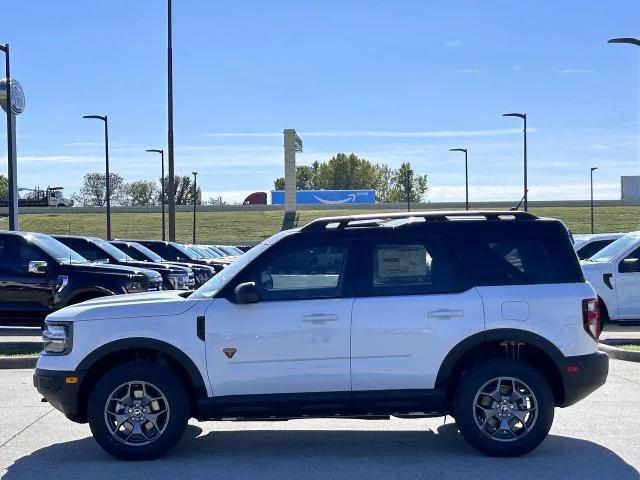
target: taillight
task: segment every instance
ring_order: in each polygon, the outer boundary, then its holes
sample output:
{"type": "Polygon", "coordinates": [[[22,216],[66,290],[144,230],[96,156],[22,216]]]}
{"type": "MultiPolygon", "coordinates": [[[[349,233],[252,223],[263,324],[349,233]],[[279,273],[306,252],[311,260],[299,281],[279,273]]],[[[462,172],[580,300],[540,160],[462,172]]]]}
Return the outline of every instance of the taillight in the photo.
{"type": "Polygon", "coordinates": [[[584,299],[582,302],[583,326],[586,332],[597,342],[601,331],[600,320],[600,311],[598,299],[584,299]]]}

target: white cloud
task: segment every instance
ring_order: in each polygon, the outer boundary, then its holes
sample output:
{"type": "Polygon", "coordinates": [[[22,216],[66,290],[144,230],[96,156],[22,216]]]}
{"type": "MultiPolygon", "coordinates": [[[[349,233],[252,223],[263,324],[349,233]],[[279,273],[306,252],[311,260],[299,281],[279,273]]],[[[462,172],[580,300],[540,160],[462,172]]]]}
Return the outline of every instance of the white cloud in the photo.
{"type": "MultiPolygon", "coordinates": [[[[324,131],[298,132],[301,138],[310,137],[368,137],[391,138],[454,138],[477,137],[487,137],[505,135],[519,134],[523,131],[518,128],[503,129],[464,130],[404,131],[391,131],[371,130],[349,131],[324,131]]],[[[235,132],[218,132],[202,134],[203,136],[210,137],[253,137],[280,136],[283,134],[277,133],[235,132]]],[[[535,128],[528,128],[529,132],[535,131],[535,128]]]]}
{"type": "Polygon", "coordinates": [[[591,69],[579,68],[566,68],[561,71],[561,72],[565,74],[584,74],[595,73],[595,70],[591,69]]]}
{"type": "Polygon", "coordinates": [[[460,47],[462,44],[463,43],[459,40],[447,40],[444,42],[447,47],[451,48],[460,47]]]}
{"type": "Polygon", "coordinates": [[[468,74],[472,74],[479,73],[483,71],[483,68],[466,68],[464,69],[460,69],[456,70],[457,73],[468,74]]]}

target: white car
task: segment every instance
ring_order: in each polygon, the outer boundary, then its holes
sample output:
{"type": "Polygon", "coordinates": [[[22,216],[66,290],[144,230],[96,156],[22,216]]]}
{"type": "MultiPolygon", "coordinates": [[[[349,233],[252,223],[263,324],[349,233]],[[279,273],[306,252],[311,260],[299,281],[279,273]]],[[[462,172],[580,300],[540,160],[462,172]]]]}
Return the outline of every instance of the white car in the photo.
{"type": "Polygon", "coordinates": [[[45,348],[38,362],[33,383],[48,402],[75,422],[88,422],[95,439],[104,450],[122,459],[147,459],[159,457],[179,441],[191,416],[201,420],[276,420],[317,417],[375,419],[394,417],[417,418],[452,415],[465,439],[488,455],[511,456],[528,453],[543,441],[551,426],[555,408],[574,404],[604,383],[608,372],[608,356],[598,352],[599,312],[595,292],[585,281],[565,227],[559,220],[538,218],[525,212],[415,212],[318,219],[299,229],[280,232],[247,252],[193,293],[161,292],[93,300],[50,314],[43,335],[45,348]]]}
{"type": "Polygon", "coordinates": [[[585,261],[581,262],[582,269],[586,278],[591,284],[598,295],[604,321],[640,321],[640,231],[627,233],[585,261]]]}
{"type": "Polygon", "coordinates": [[[624,235],[624,233],[601,233],[597,234],[584,234],[574,235],[574,248],[580,260],[584,260],[589,258],[605,247],[624,235]]]}

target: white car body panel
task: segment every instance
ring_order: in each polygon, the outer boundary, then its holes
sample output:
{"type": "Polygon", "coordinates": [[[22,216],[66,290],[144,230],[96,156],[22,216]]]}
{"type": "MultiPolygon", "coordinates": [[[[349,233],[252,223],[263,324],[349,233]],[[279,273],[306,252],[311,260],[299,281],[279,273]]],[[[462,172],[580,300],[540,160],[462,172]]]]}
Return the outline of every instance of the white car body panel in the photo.
{"type": "Polygon", "coordinates": [[[465,338],[484,330],[484,319],[482,302],[476,288],[461,293],[440,295],[416,295],[369,297],[356,298],[354,303],[351,342],[352,361],[351,366],[353,390],[433,389],[442,362],[451,349],[465,338]]]}
{"type": "Polygon", "coordinates": [[[581,266],[585,277],[595,290],[597,294],[604,302],[610,319],[615,321],[640,320],[640,272],[619,272],[619,266],[623,259],[640,247],[640,232],[632,232],[624,236],[628,238],[635,238],[635,240],[622,248],[606,262],[581,261],[581,266]],[[604,282],[604,276],[608,276],[612,289],[604,282]]]}
{"type": "Polygon", "coordinates": [[[552,284],[497,286],[486,286],[478,287],[478,291],[483,300],[486,330],[509,328],[523,330],[537,334],[552,342],[566,356],[572,356],[590,354],[597,351],[597,344],[586,332],[583,327],[581,299],[597,298],[593,290],[587,283],[577,283],[573,284],[552,284]]]}
{"type": "Polygon", "coordinates": [[[209,373],[215,396],[280,393],[350,391],[350,332],[353,298],[270,301],[239,305],[222,298],[214,300],[206,313],[206,338],[209,373]],[[237,348],[232,358],[226,358],[223,348],[237,348]]]}
{"type": "Polygon", "coordinates": [[[196,317],[203,314],[211,300],[190,300],[179,297],[176,291],[168,291],[108,297],[92,300],[62,309],[47,317],[48,321],[64,321],[73,322],[73,348],[68,355],[40,355],[35,368],[49,370],[74,371],[88,354],[104,345],[121,339],[138,338],[146,338],[162,341],[182,351],[191,359],[204,380],[208,395],[212,393],[207,374],[205,350],[205,344],[198,339],[196,317]]]}

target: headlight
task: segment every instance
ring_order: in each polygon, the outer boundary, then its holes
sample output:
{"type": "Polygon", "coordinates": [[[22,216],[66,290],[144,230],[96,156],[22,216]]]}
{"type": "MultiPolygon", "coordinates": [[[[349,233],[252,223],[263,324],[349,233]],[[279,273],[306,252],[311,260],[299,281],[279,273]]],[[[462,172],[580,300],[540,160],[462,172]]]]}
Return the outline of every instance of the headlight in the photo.
{"type": "Polygon", "coordinates": [[[128,281],[125,286],[127,293],[135,293],[144,292],[146,291],[146,287],[145,282],[139,281],[128,281]]]}
{"type": "Polygon", "coordinates": [[[189,288],[189,284],[190,280],[189,275],[185,273],[186,274],[169,274],[168,277],[169,281],[174,289],[179,290],[185,290],[189,288]]]}
{"type": "Polygon", "coordinates": [[[63,322],[51,323],[45,321],[45,327],[43,331],[42,336],[44,347],[44,352],[51,355],[63,355],[68,354],[72,349],[73,339],[72,331],[73,333],[72,324],[63,322]]]}

